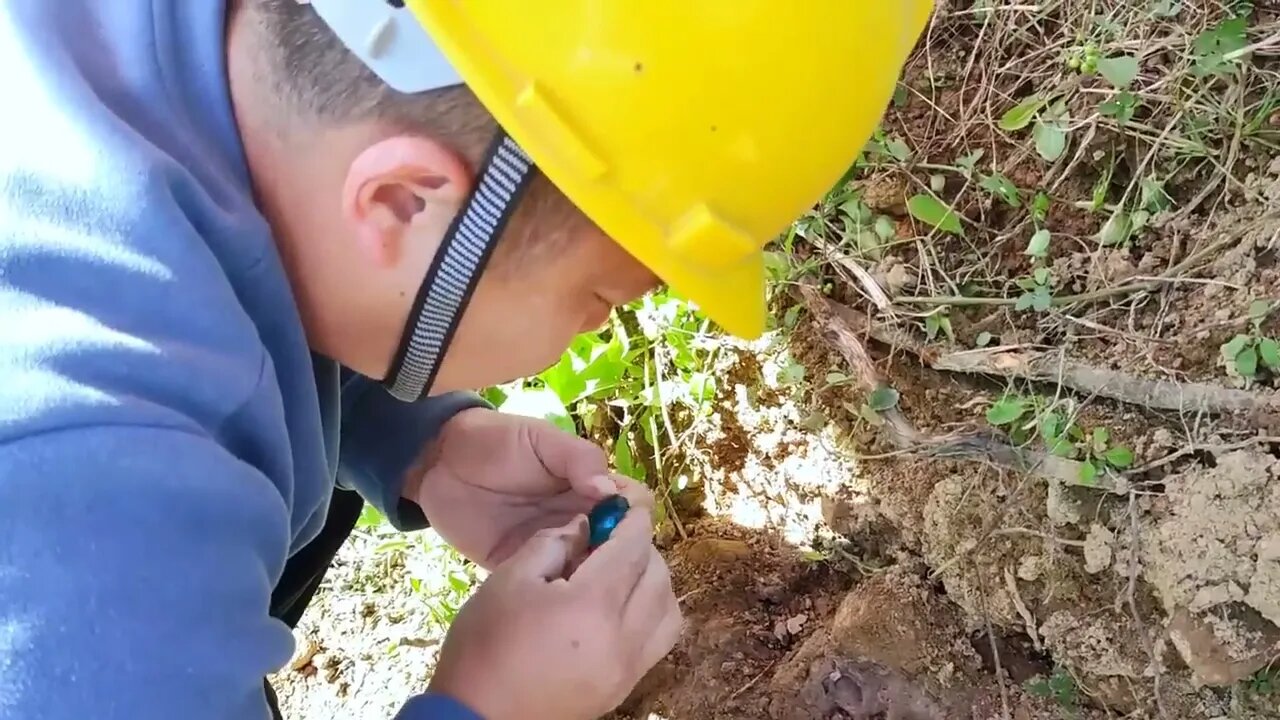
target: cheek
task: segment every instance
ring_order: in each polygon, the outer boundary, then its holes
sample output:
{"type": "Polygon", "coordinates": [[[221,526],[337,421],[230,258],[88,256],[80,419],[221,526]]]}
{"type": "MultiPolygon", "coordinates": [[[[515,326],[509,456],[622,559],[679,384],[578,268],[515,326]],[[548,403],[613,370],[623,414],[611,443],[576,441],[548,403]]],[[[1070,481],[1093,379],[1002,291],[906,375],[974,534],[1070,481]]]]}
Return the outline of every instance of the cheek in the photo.
{"type": "Polygon", "coordinates": [[[582,322],[582,307],[568,308],[557,296],[547,293],[485,292],[481,290],[472,300],[445,358],[449,375],[468,388],[475,389],[534,375],[556,363],[577,333],[582,322]]]}

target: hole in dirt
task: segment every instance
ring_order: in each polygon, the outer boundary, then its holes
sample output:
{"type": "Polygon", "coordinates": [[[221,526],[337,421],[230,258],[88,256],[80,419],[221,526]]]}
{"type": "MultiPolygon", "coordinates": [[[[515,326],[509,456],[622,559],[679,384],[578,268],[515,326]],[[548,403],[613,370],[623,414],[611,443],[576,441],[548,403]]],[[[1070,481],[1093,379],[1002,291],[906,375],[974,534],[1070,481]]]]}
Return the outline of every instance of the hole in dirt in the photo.
{"type": "Polygon", "coordinates": [[[1280,256],[1280,251],[1275,248],[1269,247],[1257,253],[1255,257],[1255,262],[1258,268],[1270,268],[1275,266],[1280,256]]]}
{"type": "Polygon", "coordinates": [[[1200,449],[1202,450],[1196,450],[1191,453],[1192,458],[1207,468],[1213,468],[1217,466],[1217,459],[1210,451],[1200,449]]]}
{"type": "Polygon", "coordinates": [[[980,657],[985,669],[993,674],[996,670],[996,658],[998,654],[1000,667],[1006,672],[1012,680],[1020,685],[1038,676],[1049,676],[1053,668],[1052,660],[1048,654],[1036,650],[1030,639],[1023,635],[1008,635],[997,632],[995,638],[995,654],[987,631],[979,631],[970,636],[971,644],[980,657]]]}
{"type": "Polygon", "coordinates": [[[1265,451],[1274,457],[1280,458],[1280,443],[1268,443],[1263,445],[1265,451]]]}

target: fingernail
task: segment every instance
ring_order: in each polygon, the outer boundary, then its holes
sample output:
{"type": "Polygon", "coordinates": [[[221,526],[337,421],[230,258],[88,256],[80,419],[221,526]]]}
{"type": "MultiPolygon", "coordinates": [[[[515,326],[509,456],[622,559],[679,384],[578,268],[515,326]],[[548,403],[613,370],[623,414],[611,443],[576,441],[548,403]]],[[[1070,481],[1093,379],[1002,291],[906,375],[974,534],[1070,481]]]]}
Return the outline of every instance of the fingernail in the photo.
{"type": "Polygon", "coordinates": [[[617,493],[617,487],[613,480],[607,474],[593,477],[592,481],[599,492],[603,495],[611,495],[617,493]]]}

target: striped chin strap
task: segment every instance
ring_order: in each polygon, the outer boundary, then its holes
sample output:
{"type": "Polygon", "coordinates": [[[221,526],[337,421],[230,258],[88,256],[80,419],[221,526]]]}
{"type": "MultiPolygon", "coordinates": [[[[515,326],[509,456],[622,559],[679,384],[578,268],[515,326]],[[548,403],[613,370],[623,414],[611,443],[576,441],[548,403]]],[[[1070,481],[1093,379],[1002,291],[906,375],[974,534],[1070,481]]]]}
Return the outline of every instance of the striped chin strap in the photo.
{"type": "Polygon", "coordinates": [[[409,315],[395,359],[384,383],[391,394],[399,400],[411,402],[426,396],[433,384],[444,356],[481,275],[511,215],[535,171],[534,163],[513,140],[500,131],[486,154],[477,182],[462,211],[451,224],[421,286],[409,315]]]}

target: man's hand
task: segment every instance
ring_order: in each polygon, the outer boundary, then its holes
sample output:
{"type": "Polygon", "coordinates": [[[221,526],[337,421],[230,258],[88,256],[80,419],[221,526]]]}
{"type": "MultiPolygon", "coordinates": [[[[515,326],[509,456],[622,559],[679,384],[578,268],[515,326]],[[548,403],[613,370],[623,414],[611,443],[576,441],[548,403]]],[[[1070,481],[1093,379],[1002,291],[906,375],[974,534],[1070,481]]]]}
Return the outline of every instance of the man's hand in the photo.
{"type": "Polygon", "coordinates": [[[562,525],[575,516],[587,513],[596,502],[611,494],[623,493],[634,507],[652,508],[653,496],[643,485],[610,474],[604,453],[598,446],[541,420],[503,414],[487,409],[472,409],[459,414],[447,423],[406,488],[406,497],[418,503],[436,531],[459,552],[489,570],[497,566],[539,530],[562,525]]]}
{"type": "Polygon", "coordinates": [[[457,616],[446,640],[431,683],[431,691],[455,698],[488,720],[591,720],[619,706],[647,671],[668,653],[679,637],[683,621],[665,563],[652,544],[652,520],[647,508],[632,508],[609,539],[588,556],[586,518],[576,517],[563,527],[539,532],[495,571],[457,616]]]}

